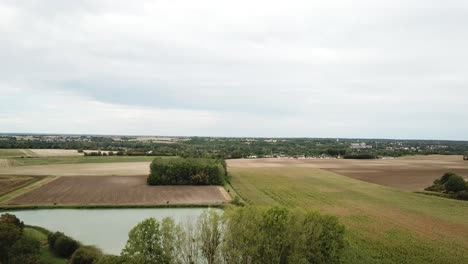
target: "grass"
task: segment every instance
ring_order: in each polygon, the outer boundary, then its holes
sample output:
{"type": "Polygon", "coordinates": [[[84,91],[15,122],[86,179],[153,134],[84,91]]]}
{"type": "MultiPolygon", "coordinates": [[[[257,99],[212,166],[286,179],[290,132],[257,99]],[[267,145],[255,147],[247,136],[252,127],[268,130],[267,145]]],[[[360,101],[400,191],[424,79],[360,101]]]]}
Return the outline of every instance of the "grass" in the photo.
{"type": "Polygon", "coordinates": [[[157,157],[154,156],[65,156],[61,157],[49,157],[27,158],[13,158],[13,164],[16,166],[44,165],[59,164],[70,164],[93,163],[101,163],[124,162],[147,162],[151,161],[157,157]]]}
{"type": "Polygon", "coordinates": [[[64,264],[68,263],[68,259],[60,258],[54,255],[50,250],[48,246],[47,239],[47,234],[43,232],[42,228],[30,227],[32,226],[28,226],[24,228],[24,235],[32,238],[41,242],[40,259],[41,263],[56,264],[64,264]]]}
{"type": "Polygon", "coordinates": [[[229,167],[232,177],[231,182],[234,189],[248,204],[259,205],[280,205],[292,208],[302,208],[306,210],[314,210],[338,216],[340,220],[347,228],[347,237],[348,245],[344,257],[345,263],[468,263],[468,202],[452,200],[436,197],[405,192],[391,188],[360,181],[318,169],[292,166],[281,167],[229,167]]]}
{"type": "Polygon", "coordinates": [[[14,149],[0,149],[0,158],[8,158],[26,156],[32,156],[33,154],[32,152],[28,150],[14,149]]]}

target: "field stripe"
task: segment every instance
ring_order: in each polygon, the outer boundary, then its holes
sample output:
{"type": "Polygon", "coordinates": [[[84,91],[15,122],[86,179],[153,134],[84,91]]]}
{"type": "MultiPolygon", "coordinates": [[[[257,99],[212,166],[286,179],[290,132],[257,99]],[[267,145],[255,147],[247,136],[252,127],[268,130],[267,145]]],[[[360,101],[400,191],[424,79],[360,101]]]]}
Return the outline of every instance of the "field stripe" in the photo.
{"type": "Polygon", "coordinates": [[[0,204],[4,204],[8,203],[8,201],[26,193],[36,189],[42,186],[59,178],[60,177],[53,176],[49,176],[47,177],[41,178],[38,180],[21,187],[5,194],[1,196],[0,197],[0,204]]]}

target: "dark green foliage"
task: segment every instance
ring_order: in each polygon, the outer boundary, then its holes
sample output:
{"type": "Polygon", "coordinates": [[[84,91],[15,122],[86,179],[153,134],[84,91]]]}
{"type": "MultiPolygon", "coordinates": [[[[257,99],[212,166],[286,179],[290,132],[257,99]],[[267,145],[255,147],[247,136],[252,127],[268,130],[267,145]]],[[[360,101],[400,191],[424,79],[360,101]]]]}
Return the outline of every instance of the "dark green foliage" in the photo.
{"type": "Polygon", "coordinates": [[[12,224],[22,229],[24,228],[24,223],[21,221],[14,215],[7,213],[0,215],[0,223],[12,224]]]}
{"type": "Polygon", "coordinates": [[[344,159],[377,159],[378,157],[376,155],[372,154],[348,154],[343,156],[344,159]]]}
{"type": "Polygon", "coordinates": [[[40,251],[40,242],[32,238],[27,237],[23,236],[17,241],[12,246],[9,251],[9,255],[10,263],[21,263],[31,261],[37,258],[40,251]]]}
{"type": "Polygon", "coordinates": [[[59,232],[54,232],[56,233],[51,234],[48,236],[48,240],[49,246],[54,253],[58,256],[65,258],[69,258],[79,247],[80,246],[78,242],[71,238],[59,232]]]}
{"type": "Polygon", "coordinates": [[[13,224],[5,223],[0,223],[0,263],[8,263],[10,248],[21,238],[22,234],[22,229],[17,226],[13,224]]]}
{"type": "Polygon", "coordinates": [[[213,159],[191,158],[178,158],[168,159],[157,158],[150,164],[151,172],[146,182],[150,185],[222,185],[226,173],[222,161],[213,159]]]}
{"type": "Polygon", "coordinates": [[[58,238],[65,235],[63,234],[65,233],[59,232],[55,232],[53,233],[49,233],[48,236],[48,243],[49,247],[53,252],[55,244],[55,243],[58,238]]]}
{"type": "Polygon", "coordinates": [[[465,190],[466,186],[465,184],[466,184],[463,178],[457,175],[451,175],[448,179],[444,185],[447,192],[457,192],[465,190]]]}
{"type": "Polygon", "coordinates": [[[443,185],[444,184],[448,181],[451,176],[457,176],[456,174],[451,172],[448,172],[446,173],[440,178],[439,183],[443,185]]]}
{"type": "Polygon", "coordinates": [[[467,200],[468,202],[468,192],[466,189],[465,191],[461,191],[456,194],[456,198],[460,200],[467,200]]]}
{"type": "Polygon", "coordinates": [[[90,246],[83,246],[79,248],[73,253],[73,254],[70,260],[70,264],[91,264],[95,263],[98,259],[102,257],[102,252],[98,249],[94,247],[90,246]]]}

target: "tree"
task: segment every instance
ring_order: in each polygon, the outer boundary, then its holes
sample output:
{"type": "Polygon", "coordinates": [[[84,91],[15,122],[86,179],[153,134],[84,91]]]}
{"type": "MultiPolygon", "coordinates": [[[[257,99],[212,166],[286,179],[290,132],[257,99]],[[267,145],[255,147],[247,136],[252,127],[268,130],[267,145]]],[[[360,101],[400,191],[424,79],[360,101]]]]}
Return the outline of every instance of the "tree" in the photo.
{"type": "Polygon", "coordinates": [[[208,210],[201,215],[198,220],[198,238],[200,242],[202,256],[206,258],[208,264],[218,263],[222,259],[220,249],[221,249],[222,233],[223,232],[222,228],[221,217],[216,211],[212,210],[208,210]]]}
{"type": "Polygon", "coordinates": [[[134,263],[156,263],[160,264],[169,263],[174,259],[175,241],[174,229],[175,225],[172,219],[163,219],[162,223],[153,218],[149,218],[140,223],[130,231],[128,240],[125,247],[122,251],[122,256],[134,263]]]}
{"type": "Polygon", "coordinates": [[[440,178],[439,183],[443,185],[444,184],[448,181],[451,176],[458,176],[454,173],[452,172],[448,172],[446,173],[440,178]]]}
{"type": "Polygon", "coordinates": [[[24,223],[18,219],[15,215],[7,213],[0,215],[0,223],[11,224],[12,224],[22,229],[24,228],[24,223]]]}
{"type": "Polygon", "coordinates": [[[460,176],[456,175],[451,175],[445,184],[445,189],[448,191],[456,192],[465,190],[466,187],[464,179],[460,176]]]}
{"type": "Polygon", "coordinates": [[[22,234],[22,230],[17,226],[13,224],[4,223],[0,223],[0,263],[8,263],[9,255],[9,251],[12,246],[21,238],[22,234]]]}
{"type": "Polygon", "coordinates": [[[80,244],[76,241],[68,236],[62,235],[57,238],[54,244],[53,250],[58,256],[66,258],[70,258],[70,257],[80,246],[80,244]]]}
{"type": "Polygon", "coordinates": [[[30,237],[23,236],[15,242],[9,250],[9,263],[38,263],[38,257],[40,250],[40,242],[30,237]]]}

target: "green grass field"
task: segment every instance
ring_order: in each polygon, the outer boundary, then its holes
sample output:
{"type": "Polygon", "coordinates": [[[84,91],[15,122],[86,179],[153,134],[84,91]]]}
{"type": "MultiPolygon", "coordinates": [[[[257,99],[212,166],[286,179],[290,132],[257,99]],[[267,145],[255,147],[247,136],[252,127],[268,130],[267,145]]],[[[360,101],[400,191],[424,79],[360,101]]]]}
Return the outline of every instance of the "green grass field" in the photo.
{"type": "Polygon", "coordinates": [[[81,156],[66,156],[62,157],[49,157],[27,158],[12,158],[14,166],[44,165],[59,164],[68,164],[91,163],[101,163],[124,162],[132,162],[151,161],[157,157],[153,156],[87,156],[89,157],[81,156]]]}
{"type": "Polygon", "coordinates": [[[228,167],[232,177],[232,186],[248,204],[259,205],[280,205],[292,208],[302,208],[338,216],[340,220],[347,228],[348,245],[344,257],[345,263],[468,263],[468,202],[454,200],[400,191],[391,188],[360,181],[318,169],[291,166],[281,167],[228,167]]]}
{"type": "Polygon", "coordinates": [[[24,233],[25,235],[41,242],[41,244],[40,259],[42,263],[53,264],[62,264],[69,263],[67,259],[60,258],[55,256],[50,250],[47,243],[47,235],[39,230],[35,228],[31,227],[25,227],[24,229],[24,233]]]}

